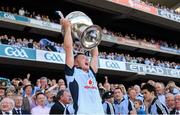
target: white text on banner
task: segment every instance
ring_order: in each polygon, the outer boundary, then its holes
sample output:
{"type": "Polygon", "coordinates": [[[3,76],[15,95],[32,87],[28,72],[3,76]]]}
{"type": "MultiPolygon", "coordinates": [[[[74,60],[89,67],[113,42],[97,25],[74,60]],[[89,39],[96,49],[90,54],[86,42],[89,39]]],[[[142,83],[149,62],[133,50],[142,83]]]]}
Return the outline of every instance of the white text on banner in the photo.
{"type": "Polygon", "coordinates": [[[99,68],[104,69],[115,70],[120,71],[123,70],[121,71],[125,70],[125,63],[120,61],[111,60],[103,59],[99,59],[99,68]]]}
{"type": "Polygon", "coordinates": [[[52,52],[48,51],[36,50],[36,55],[37,53],[36,58],[37,61],[48,62],[52,63],[65,64],[65,54],[63,53],[52,52]]]}

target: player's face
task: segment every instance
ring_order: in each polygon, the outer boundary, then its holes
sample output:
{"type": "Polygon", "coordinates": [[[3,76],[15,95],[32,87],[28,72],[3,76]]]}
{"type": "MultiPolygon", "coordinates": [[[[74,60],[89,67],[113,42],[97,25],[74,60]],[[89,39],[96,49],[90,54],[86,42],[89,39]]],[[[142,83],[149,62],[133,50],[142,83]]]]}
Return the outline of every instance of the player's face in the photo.
{"type": "Polygon", "coordinates": [[[82,69],[86,71],[89,70],[89,62],[88,58],[84,55],[80,55],[77,57],[78,59],[77,58],[78,62],[78,66],[82,68],[82,69]]]}
{"type": "Polygon", "coordinates": [[[154,93],[150,92],[146,89],[145,88],[142,92],[143,96],[144,96],[144,100],[148,102],[150,102],[152,99],[152,95],[153,97],[154,93]]]}
{"type": "Polygon", "coordinates": [[[114,94],[115,99],[117,100],[121,100],[123,98],[123,94],[121,90],[119,89],[115,89],[114,94]]]}

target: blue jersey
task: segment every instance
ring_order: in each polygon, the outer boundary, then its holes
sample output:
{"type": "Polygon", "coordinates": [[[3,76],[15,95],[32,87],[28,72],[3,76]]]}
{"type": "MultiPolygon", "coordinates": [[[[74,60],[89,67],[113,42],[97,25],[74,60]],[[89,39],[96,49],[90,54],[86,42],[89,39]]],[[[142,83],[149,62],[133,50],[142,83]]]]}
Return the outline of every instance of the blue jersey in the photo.
{"type": "Polygon", "coordinates": [[[152,102],[148,109],[148,113],[151,114],[155,115],[160,114],[168,114],[169,113],[166,107],[160,102],[158,98],[155,98],[152,102]]]}
{"type": "Polygon", "coordinates": [[[123,99],[119,102],[115,100],[114,103],[115,114],[119,114],[117,115],[122,114],[127,114],[125,115],[129,114],[129,113],[133,108],[133,107],[130,102],[127,98],[123,97],[123,99]]]}
{"type": "Polygon", "coordinates": [[[90,68],[88,72],[85,72],[81,69],[76,67],[70,68],[66,65],[65,66],[65,72],[66,76],[67,84],[72,96],[73,100],[73,107],[76,115],[77,114],[96,114],[100,115],[104,114],[104,112],[101,99],[97,85],[96,78],[95,80],[95,75],[94,71],[90,68]]]}

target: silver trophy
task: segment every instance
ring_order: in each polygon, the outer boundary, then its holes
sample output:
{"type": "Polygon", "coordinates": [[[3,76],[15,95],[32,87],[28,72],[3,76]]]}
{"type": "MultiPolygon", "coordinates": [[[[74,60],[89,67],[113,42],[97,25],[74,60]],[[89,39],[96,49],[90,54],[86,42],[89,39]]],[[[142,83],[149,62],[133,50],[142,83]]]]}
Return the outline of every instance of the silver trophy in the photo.
{"type": "MultiPolygon", "coordinates": [[[[102,36],[102,29],[97,25],[93,25],[92,20],[84,13],[80,11],[76,11],[72,12],[65,17],[67,19],[71,22],[72,26],[72,35],[73,39],[78,39],[78,42],[79,40],[81,46],[86,50],[90,50],[94,48],[98,45],[100,44],[102,36]]],[[[61,18],[64,18],[63,14],[59,11],[56,11],[61,18]]]]}

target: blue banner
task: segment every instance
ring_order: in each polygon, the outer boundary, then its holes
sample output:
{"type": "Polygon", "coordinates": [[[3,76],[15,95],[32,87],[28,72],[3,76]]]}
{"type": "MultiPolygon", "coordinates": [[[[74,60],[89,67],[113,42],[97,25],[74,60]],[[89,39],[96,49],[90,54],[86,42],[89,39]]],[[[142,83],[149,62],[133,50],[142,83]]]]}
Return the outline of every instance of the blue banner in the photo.
{"type": "Polygon", "coordinates": [[[19,59],[19,58],[23,59],[32,60],[36,60],[36,50],[25,48],[19,47],[15,47],[7,45],[2,45],[1,43],[0,48],[0,56],[4,57],[15,58],[19,59]]]}
{"type": "Polygon", "coordinates": [[[166,10],[162,9],[158,9],[158,15],[165,18],[175,21],[180,22],[180,15],[176,14],[166,10]]]}
{"type": "Polygon", "coordinates": [[[162,76],[174,77],[175,78],[180,78],[180,70],[176,69],[167,68],[155,66],[147,65],[143,64],[131,63],[126,63],[126,70],[131,72],[135,72],[140,73],[138,72],[145,74],[143,75],[148,74],[162,76]]]}
{"type": "Polygon", "coordinates": [[[172,48],[168,48],[166,47],[160,46],[160,50],[162,50],[170,52],[179,53],[180,55],[180,51],[172,48]]]}
{"type": "Polygon", "coordinates": [[[0,10],[0,18],[5,18],[6,19],[18,21],[25,22],[30,22],[28,18],[23,16],[16,15],[9,13],[5,12],[1,12],[0,10]]]}

